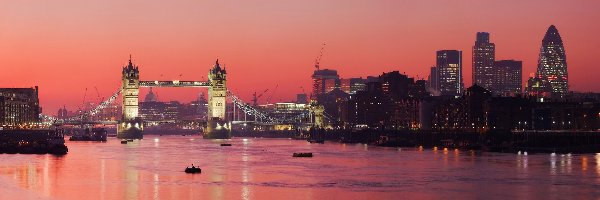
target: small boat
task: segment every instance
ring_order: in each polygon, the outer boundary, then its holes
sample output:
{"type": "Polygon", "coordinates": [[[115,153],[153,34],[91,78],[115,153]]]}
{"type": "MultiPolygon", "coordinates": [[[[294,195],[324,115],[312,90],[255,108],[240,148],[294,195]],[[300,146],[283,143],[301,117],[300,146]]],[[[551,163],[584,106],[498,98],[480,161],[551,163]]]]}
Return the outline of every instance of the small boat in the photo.
{"type": "Polygon", "coordinates": [[[133,139],[127,139],[127,142],[133,142],[133,139]]]}
{"type": "Polygon", "coordinates": [[[122,139],[121,144],[127,144],[127,140],[123,140],[122,139]]]}
{"type": "Polygon", "coordinates": [[[232,146],[232,144],[228,143],[222,143],[224,144],[220,144],[220,146],[232,146]]]}
{"type": "Polygon", "coordinates": [[[201,170],[198,166],[198,168],[192,165],[192,167],[186,167],[185,172],[186,173],[193,173],[191,174],[197,173],[201,173],[201,170]]]}
{"type": "Polygon", "coordinates": [[[311,153],[293,153],[293,157],[313,157],[313,154],[311,153]]]}

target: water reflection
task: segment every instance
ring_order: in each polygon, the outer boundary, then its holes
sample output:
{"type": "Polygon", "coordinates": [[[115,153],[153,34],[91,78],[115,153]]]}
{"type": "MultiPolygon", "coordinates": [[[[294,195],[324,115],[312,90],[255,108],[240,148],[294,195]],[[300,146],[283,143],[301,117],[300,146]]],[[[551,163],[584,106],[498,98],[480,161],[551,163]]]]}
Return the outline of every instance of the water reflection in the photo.
{"type": "MultiPolygon", "coordinates": [[[[0,181],[6,177],[19,188],[44,196],[60,199],[80,199],[86,195],[95,194],[93,198],[106,199],[195,199],[207,197],[211,199],[266,199],[276,197],[290,197],[300,199],[396,199],[400,196],[409,199],[437,199],[451,197],[458,199],[473,199],[498,196],[504,199],[551,199],[568,194],[572,199],[587,199],[597,196],[600,185],[600,155],[542,154],[522,155],[478,152],[444,148],[425,149],[421,147],[397,149],[363,145],[329,143],[323,144],[311,144],[304,141],[272,139],[236,139],[225,141],[234,145],[225,148],[218,145],[221,141],[204,140],[197,138],[171,136],[138,141],[123,145],[117,140],[110,140],[106,143],[81,143],[69,142],[70,152],[66,156],[58,157],[47,155],[12,155],[0,154],[0,181]],[[183,173],[182,169],[194,162],[202,167],[203,173],[192,175],[183,173]],[[291,158],[291,152],[307,151],[315,153],[315,157],[303,159],[291,158]],[[595,173],[584,173],[595,165],[595,173]]],[[[0,189],[1,194],[18,194],[15,189],[0,189]]]]}
{"type": "Polygon", "coordinates": [[[600,153],[598,153],[595,155],[596,167],[596,172],[599,177],[600,175],[600,153]]]}

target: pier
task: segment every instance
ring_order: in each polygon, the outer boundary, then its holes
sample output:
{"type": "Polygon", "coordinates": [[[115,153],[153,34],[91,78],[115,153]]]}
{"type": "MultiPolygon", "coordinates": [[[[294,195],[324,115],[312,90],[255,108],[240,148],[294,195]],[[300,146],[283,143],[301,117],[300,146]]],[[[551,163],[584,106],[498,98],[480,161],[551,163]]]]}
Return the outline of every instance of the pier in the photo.
{"type": "Polygon", "coordinates": [[[48,154],[63,155],[67,153],[69,149],[65,145],[64,134],[53,130],[0,130],[0,153],[14,154],[18,153],[23,154],[48,154]]]}

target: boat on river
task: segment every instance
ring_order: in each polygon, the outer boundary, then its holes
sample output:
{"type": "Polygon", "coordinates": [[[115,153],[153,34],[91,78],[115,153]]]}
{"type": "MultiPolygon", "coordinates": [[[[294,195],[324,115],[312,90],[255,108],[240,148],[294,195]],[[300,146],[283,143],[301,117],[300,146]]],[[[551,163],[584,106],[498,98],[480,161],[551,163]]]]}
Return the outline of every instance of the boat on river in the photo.
{"type": "Polygon", "coordinates": [[[192,167],[186,167],[185,172],[186,173],[191,173],[193,174],[197,173],[201,173],[201,169],[198,167],[193,166],[193,165],[192,163],[192,167]]]}
{"type": "Polygon", "coordinates": [[[307,153],[293,153],[293,157],[313,157],[313,154],[309,152],[307,153]]]}

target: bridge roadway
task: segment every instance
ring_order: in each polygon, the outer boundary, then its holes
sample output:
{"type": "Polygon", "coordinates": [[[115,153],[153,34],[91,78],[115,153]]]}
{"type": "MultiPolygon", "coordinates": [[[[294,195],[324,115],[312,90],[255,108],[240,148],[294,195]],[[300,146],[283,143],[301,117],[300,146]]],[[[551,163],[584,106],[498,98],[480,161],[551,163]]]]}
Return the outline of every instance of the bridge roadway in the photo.
{"type": "Polygon", "coordinates": [[[139,86],[142,87],[208,87],[210,86],[210,82],[206,81],[182,81],[178,80],[166,81],[160,81],[157,80],[153,81],[139,81],[139,86]]]}

